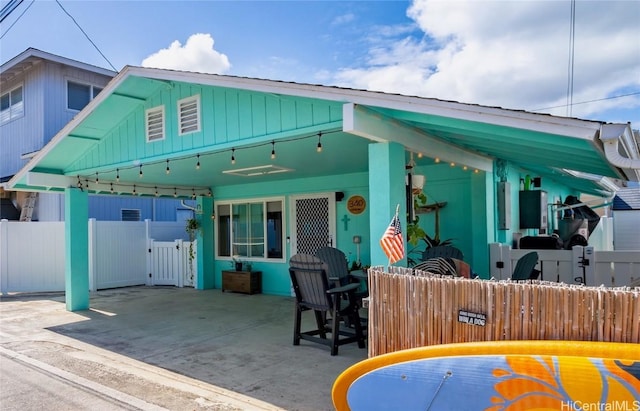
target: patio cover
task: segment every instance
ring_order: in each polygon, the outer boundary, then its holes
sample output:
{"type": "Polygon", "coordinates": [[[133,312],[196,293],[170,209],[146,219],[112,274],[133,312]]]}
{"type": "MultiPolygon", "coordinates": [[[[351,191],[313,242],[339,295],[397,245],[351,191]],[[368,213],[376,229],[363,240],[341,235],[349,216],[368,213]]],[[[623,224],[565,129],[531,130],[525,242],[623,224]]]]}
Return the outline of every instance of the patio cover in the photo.
{"type": "MultiPolygon", "coordinates": [[[[407,151],[423,154],[417,165],[432,163],[434,158],[466,165],[473,169],[493,171],[493,160],[505,160],[513,167],[554,180],[579,192],[608,196],[617,188],[608,179],[639,181],[638,169],[615,166],[607,159],[600,136],[606,123],[418,97],[326,86],[126,66],[97,97],[69,123],[8,182],[8,189],[31,191],[61,191],[78,183],[79,178],[121,168],[125,181],[138,181],[137,165],[171,161],[172,170],[193,170],[193,157],[225,152],[225,161],[202,162],[206,172],[196,173],[165,175],[165,166],[145,167],[144,182],[173,192],[178,191],[180,197],[206,194],[214,182],[218,186],[243,182],[243,178],[222,172],[229,167],[227,156],[231,148],[254,144],[245,157],[248,166],[259,166],[265,149],[259,146],[284,139],[291,143],[277,150],[289,150],[293,155],[279,157],[279,165],[296,173],[263,174],[261,181],[275,181],[303,176],[364,172],[369,168],[366,145],[372,141],[394,141],[403,144],[407,151]],[[254,95],[286,105],[324,104],[332,120],[323,125],[334,128],[321,139],[325,147],[335,141],[342,148],[330,158],[295,155],[296,150],[308,143],[295,138],[309,133],[311,129],[268,132],[271,116],[264,114],[265,134],[249,141],[230,140],[226,143],[206,146],[181,143],[171,152],[141,153],[138,159],[112,161],[121,147],[109,147],[111,158],[97,158],[95,148],[149,99],[177,86],[209,87],[243,93],[249,107],[254,95]]],[[[636,162],[640,155],[629,124],[615,124],[621,135],[615,138],[622,156],[636,162]]],[[[92,192],[106,192],[106,185],[94,185],[92,192]]],[[[222,112],[202,113],[206,128],[206,116],[217,117],[222,112]]],[[[141,189],[138,194],[153,195],[153,189],[141,189]]],[[[244,113],[224,112],[225,117],[240,116],[244,113]]]]}

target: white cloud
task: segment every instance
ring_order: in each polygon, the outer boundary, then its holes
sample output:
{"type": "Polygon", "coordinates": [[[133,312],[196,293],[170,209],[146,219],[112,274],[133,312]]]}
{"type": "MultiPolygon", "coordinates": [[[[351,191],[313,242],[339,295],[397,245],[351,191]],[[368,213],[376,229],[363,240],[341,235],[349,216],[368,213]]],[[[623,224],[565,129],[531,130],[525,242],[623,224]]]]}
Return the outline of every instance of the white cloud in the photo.
{"type": "Polygon", "coordinates": [[[145,67],[149,67],[181,70],[206,73],[221,74],[226,72],[230,69],[231,65],[227,56],[219,52],[214,49],[214,40],[210,34],[198,33],[190,36],[187,40],[184,46],[176,39],[168,48],[162,49],[144,59],[141,64],[145,67]]]}
{"type": "MultiPolygon", "coordinates": [[[[462,102],[529,110],[564,105],[567,101],[570,19],[570,1],[466,1],[414,0],[407,12],[424,34],[423,38],[407,37],[390,39],[379,36],[369,50],[366,64],[360,67],[342,69],[336,76],[336,82],[345,86],[423,96],[462,102]]],[[[640,16],[640,8],[636,2],[620,1],[579,1],[576,5],[573,102],[592,101],[640,89],[640,16]]],[[[600,119],[593,114],[618,106],[640,112],[640,96],[574,105],[571,116],[600,119]]],[[[561,115],[567,114],[565,107],[546,111],[561,115]]],[[[640,115],[630,121],[640,122],[640,115]]]]}

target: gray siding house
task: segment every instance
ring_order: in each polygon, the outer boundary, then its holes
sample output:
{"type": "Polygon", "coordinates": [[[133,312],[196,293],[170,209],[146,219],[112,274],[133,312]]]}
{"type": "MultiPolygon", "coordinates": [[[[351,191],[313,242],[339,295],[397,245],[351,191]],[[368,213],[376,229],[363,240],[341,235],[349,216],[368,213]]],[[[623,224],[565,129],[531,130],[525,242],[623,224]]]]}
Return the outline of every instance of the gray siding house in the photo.
{"type": "MultiPolygon", "coordinates": [[[[22,218],[41,221],[64,221],[63,195],[51,193],[6,192],[3,185],[15,174],[108,84],[116,72],[35,49],[30,48],[0,66],[0,199],[1,203],[0,218],[15,220],[22,218]]],[[[91,196],[89,216],[100,220],[147,219],[165,221],[174,221],[189,217],[190,210],[176,201],[144,198],[114,199],[101,196],[91,196]]],[[[84,144],[81,138],[74,144],[84,144]]]]}
{"type": "Polygon", "coordinates": [[[615,196],[612,204],[614,239],[614,250],[640,250],[640,186],[633,188],[620,189],[615,196]]]}

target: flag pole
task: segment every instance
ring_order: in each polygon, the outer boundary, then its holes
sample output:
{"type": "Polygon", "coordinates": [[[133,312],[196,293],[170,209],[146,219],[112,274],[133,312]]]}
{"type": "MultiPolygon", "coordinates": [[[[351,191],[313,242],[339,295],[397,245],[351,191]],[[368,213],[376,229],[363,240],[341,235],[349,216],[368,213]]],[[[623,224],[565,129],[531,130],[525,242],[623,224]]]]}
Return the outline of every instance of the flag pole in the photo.
{"type": "MultiPolygon", "coordinates": [[[[397,203],[396,209],[394,217],[395,218],[397,217],[399,213],[399,209],[400,205],[401,204],[397,203]]],[[[391,257],[388,257],[388,267],[391,267],[392,263],[391,262],[391,257]]]]}

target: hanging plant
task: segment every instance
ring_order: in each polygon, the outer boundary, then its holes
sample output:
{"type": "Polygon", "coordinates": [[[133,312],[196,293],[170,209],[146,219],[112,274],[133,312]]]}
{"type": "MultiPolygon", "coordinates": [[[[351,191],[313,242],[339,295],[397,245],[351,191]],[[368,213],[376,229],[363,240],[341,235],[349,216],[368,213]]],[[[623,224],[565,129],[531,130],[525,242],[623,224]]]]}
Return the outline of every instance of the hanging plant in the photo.
{"type": "Polygon", "coordinates": [[[189,239],[189,248],[188,252],[189,266],[189,272],[190,280],[193,282],[194,275],[193,270],[193,261],[195,257],[195,254],[193,246],[195,239],[196,239],[198,230],[200,230],[200,222],[196,218],[192,218],[187,220],[186,221],[185,231],[188,233],[189,239]]]}

